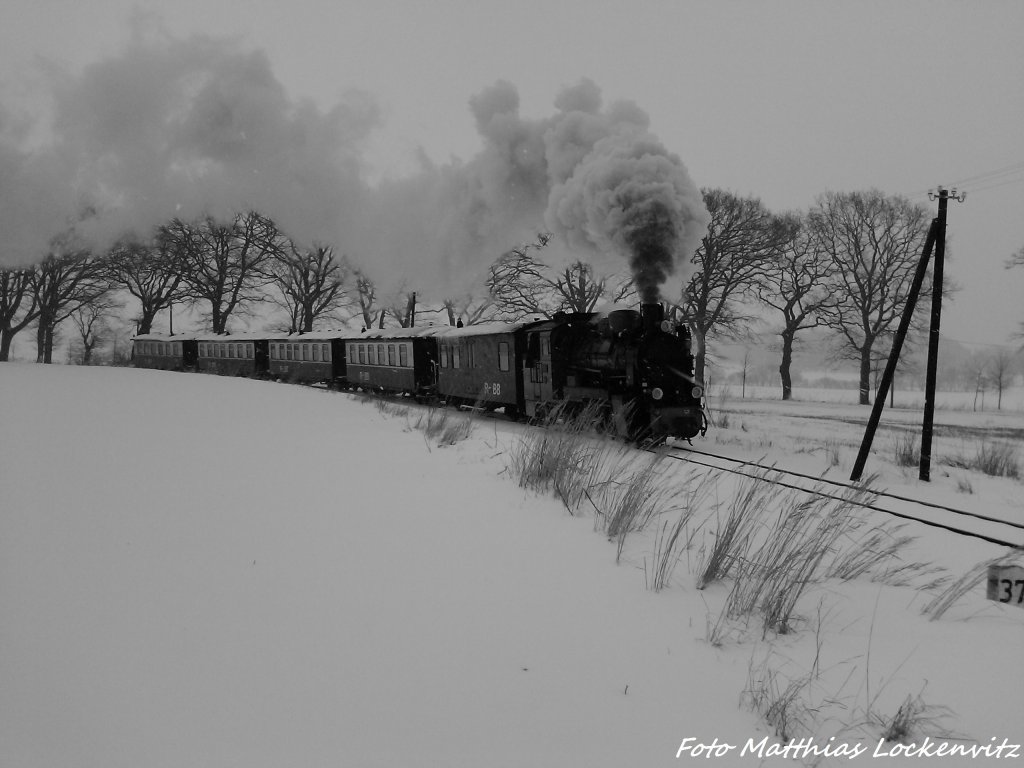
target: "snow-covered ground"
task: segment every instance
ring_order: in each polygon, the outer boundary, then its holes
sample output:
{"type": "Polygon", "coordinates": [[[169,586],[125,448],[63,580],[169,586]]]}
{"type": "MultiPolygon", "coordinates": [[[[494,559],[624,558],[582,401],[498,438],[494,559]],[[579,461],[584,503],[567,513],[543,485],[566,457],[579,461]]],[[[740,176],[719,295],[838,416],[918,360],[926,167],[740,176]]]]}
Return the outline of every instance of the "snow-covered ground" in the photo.
{"type": "MultiPolygon", "coordinates": [[[[781,704],[798,745],[832,750],[817,765],[906,764],[879,736],[908,697],[916,704],[907,742],[970,745],[988,747],[989,757],[931,757],[944,766],[1013,759],[1008,745],[1024,745],[1024,675],[1020,658],[1024,610],[986,600],[982,583],[935,621],[920,613],[933,594],[915,583],[893,587],[868,579],[815,583],[801,598],[793,633],[764,634],[758,621],[720,620],[729,580],[697,590],[694,576],[739,481],[682,464],[672,467],[684,489],[704,483],[667,589],[648,590],[661,521],[626,539],[620,559],[584,505],[571,514],[559,499],[522,490],[513,479],[509,460],[532,428],[491,419],[475,421],[469,438],[443,447],[415,426],[423,411],[379,408],[355,396],[280,384],[143,370],[2,364],[0,378],[0,763],[11,768],[214,766],[382,766],[653,766],[713,762],[719,765],[794,764],[768,755],[780,726],[765,722],[765,704],[781,704]],[[717,741],[721,757],[694,756],[694,746],[717,741]]],[[[697,447],[842,479],[848,477],[867,412],[858,407],[732,399],[711,402],[718,424],[697,447]]],[[[891,467],[893,433],[881,432],[868,468],[880,485],[994,515],[1024,517],[1023,483],[936,463],[931,485],[918,482],[915,470],[891,467]]],[[[1003,550],[921,526],[900,557],[937,566],[954,578],[1003,550]]],[[[1004,413],[940,412],[937,421],[978,427],[937,439],[937,456],[969,452],[988,426],[1024,428],[1020,410],[1004,413]]],[[[683,492],[665,522],[674,521],[687,501],[683,492]]],[[[813,765],[813,753],[790,753],[813,765]]]]}

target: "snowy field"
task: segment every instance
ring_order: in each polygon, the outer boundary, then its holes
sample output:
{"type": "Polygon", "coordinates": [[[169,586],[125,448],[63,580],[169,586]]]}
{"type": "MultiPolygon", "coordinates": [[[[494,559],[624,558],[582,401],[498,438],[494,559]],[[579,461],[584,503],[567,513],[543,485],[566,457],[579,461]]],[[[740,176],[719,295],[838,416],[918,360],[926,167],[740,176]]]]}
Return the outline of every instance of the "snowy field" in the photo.
{"type": "MultiPolygon", "coordinates": [[[[511,466],[535,429],[494,419],[472,420],[465,438],[446,446],[420,428],[426,411],[311,388],[198,375],[10,363],[0,366],[0,765],[16,768],[311,767],[409,767],[748,765],[907,765],[899,741],[879,741],[906,714],[903,742],[934,756],[941,745],[984,748],[979,757],[933,756],[921,763],[957,766],[1013,762],[1012,746],[1024,744],[1024,681],[1020,657],[1024,610],[985,599],[984,584],[973,586],[937,620],[921,614],[943,576],[955,580],[1003,549],[921,526],[882,570],[909,574],[902,584],[873,572],[856,579],[820,578],[803,590],[787,633],[763,631],[760,620],[725,617],[730,577],[697,588],[697,576],[745,485],[734,478],[676,462],[659,470],[672,492],[646,528],[617,540],[598,532],[601,497],[570,509],[553,495],[521,489],[511,466]],[[664,590],[650,589],[665,530],[678,520],[683,531],[664,590]],[[789,757],[772,757],[786,742],[795,738],[789,757]],[[715,742],[720,756],[708,758],[699,747],[715,742]]],[[[714,427],[695,447],[847,480],[868,410],[852,405],[742,399],[713,396],[714,427]]],[[[918,482],[916,469],[892,466],[900,432],[921,419],[917,412],[887,410],[867,472],[883,487],[998,516],[1024,517],[1024,484],[942,462],[994,440],[1020,447],[1024,412],[1011,408],[1003,412],[941,411],[932,484],[918,482]]],[[[765,530],[798,498],[775,493],[760,511],[765,530]]],[[[618,457],[642,466],[649,457],[616,448],[618,457]]],[[[884,522],[864,512],[865,527],[884,522]]]]}

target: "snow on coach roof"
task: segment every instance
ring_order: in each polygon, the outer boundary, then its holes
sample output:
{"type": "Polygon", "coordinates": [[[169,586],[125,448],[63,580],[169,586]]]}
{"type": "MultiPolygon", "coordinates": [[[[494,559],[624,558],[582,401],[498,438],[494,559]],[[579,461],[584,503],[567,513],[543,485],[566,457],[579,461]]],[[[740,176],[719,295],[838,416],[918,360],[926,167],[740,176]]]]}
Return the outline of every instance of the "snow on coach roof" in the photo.
{"type": "Polygon", "coordinates": [[[434,326],[420,326],[409,328],[371,329],[364,332],[352,334],[349,338],[353,341],[359,341],[365,339],[389,339],[394,338],[399,339],[425,337],[432,337],[445,334],[453,330],[452,326],[442,325],[434,326]]]}
{"type": "MultiPolygon", "coordinates": [[[[327,330],[298,333],[253,331],[231,334],[214,334],[210,332],[193,332],[170,335],[153,333],[135,336],[132,341],[194,341],[228,343],[246,341],[323,341],[337,339],[356,341],[367,339],[402,339],[447,336],[461,337],[511,332],[546,321],[542,316],[532,316],[516,321],[494,321],[458,327],[446,325],[435,325],[378,329],[371,329],[361,332],[348,329],[327,330]]],[[[613,307],[620,310],[625,307],[613,307]]]]}
{"type": "Polygon", "coordinates": [[[199,338],[200,334],[190,332],[171,335],[154,333],[146,334],[140,334],[132,337],[132,341],[146,341],[169,342],[191,341],[199,338]]]}
{"type": "Polygon", "coordinates": [[[450,327],[446,337],[461,337],[514,332],[522,328],[544,322],[544,317],[530,317],[532,318],[509,322],[503,321],[494,321],[458,327],[450,327]]]}

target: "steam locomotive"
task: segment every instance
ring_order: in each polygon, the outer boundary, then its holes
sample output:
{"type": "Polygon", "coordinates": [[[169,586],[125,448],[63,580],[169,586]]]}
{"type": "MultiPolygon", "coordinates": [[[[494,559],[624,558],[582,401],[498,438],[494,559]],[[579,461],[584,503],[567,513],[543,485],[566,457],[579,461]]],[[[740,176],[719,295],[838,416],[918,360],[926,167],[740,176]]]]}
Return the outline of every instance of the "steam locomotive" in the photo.
{"type": "Polygon", "coordinates": [[[613,433],[637,442],[658,443],[670,437],[689,439],[706,431],[702,384],[694,378],[693,344],[688,327],[666,320],[662,305],[650,302],[637,309],[618,307],[595,313],[557,313],[554,318],[477,324],[463,327],[431,326],[363,331],[328,331],[287,335],[245,334],[241,336],[192,334],[172,336],[147,335],[134,338],[133,352],[136,367],[184,370],[271,378],[302,383],[323,383],[343,389],[405,394],[420,400],[503,411],[508,417],[541,420],[553,412],[573,412],[589,407],[606,422],[613,433]]]}

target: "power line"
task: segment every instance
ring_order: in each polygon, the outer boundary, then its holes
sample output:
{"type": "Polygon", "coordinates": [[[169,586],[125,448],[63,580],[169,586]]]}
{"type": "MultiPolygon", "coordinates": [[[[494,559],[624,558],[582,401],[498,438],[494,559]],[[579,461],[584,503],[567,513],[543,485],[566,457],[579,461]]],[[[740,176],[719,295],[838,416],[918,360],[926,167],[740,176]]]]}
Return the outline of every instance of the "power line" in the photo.
{"type": "Polygon", "coordinates": [[[952,182],[950,186],[962,186],[966,184],[975,184],[984,182],[1003,175],[1024,171],[1024,160],[1020,162],[1001,168],[967,177],[952,182]]]}
{"type": "MultiPolygon", "coordinates": [[[[992,170],[959,179],[949,185],[952,189],[966,187],[968,192],[975,193],[1006,185],[1024,182],[1024,160],[992,170]],[[1020,178],[1011,178],[1018,174],[1022,174],[1020,178]]],[[[907,195],[907,197],[916,198],[927,194],[930,189],[921,189],[907,195]]]]}

